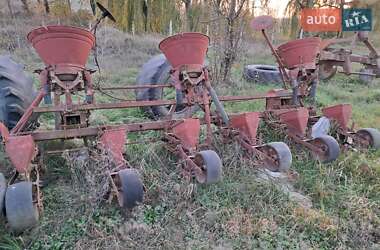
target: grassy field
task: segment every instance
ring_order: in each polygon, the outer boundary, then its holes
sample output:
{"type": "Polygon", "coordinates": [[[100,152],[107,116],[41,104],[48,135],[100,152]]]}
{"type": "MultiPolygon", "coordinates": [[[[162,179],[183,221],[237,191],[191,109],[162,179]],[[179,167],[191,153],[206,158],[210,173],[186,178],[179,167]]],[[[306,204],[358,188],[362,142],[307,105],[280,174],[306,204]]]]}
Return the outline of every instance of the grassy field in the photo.
{"type": "MultiPolygon", "coordinates": [[[[292,185],[298,193],[310,198],[313,207],[302,206],[283,191],[277,180],[261,178],[263,171],[254,167],[252,159],[244,154],[237,144],[225,145],[216,137],[215,148],[223,160],[224,179],[219,183],[209,186],[190,184],[180,178],[176,160],[163,148],[162,143],[132,145],[127,148],[128,161],[139,171],[147,189],[144,203],[130,212],[120,210],[115,203],[94,202],[94,196],[99,189],[93,182],[99,179],[99,168],[105,167],[91,161],[84,169],[72,156],[51,156],[46,159],[46,171],[44,178],[47,184],[43,189],[44,201],[44,213],[38,227],[19,236],[12,235],[6,232],[4,225],[0,225],[0,249],[198,249],[380,249],[380,151],[364,153],[350,151],[344,152],[336,162],[325,165],[313,160],[309,153],[262,126],[260,132],[266,141],[283,140],[290,143],[294,159],[291,171],[287,175],[287,183],[292,185]]],[[[151,36],[133,37],[112,29],[100,31],[100,52],[99,56],[102,72],[96,76],[96,82],[106,86],[115,86],[134,83],[140,65],[157,52],[157,44],[161,37],[151,36]]],[[[375,81],[369,86],[359,83],[356,78],[339,75],[328,82],[321,83],[318,90],[317,107],[339,103],[352,103],[356,127],[380,127],[380,81],[375,81]]],[[[234,86],[215,86],[220,94],[255,94],[277,86],[259,85],[246,82],[240,77],[245,64],[274,62],[267,47],[258,43],[249,45],[233,70],[234,86]]],[[[148,120],[140,110],[113,110],[104,112],[95,112],[92,116],[92,121],[97,124],[148,120]]],[[[16,47],[10,52],[17,61],[25,63],[28,72],[42,65],[31,48],[23,41],[24,46],[16,47]]],[[[259,110],[263,108],[263,102],[242,102],[226,105],[228,112],[259,110]]],[[[128,134],[130,140],[160,136],[155,132],[147,132],[140,135],[128,134]]],[[[134,93],[112,93],[121,98],[134,98],[134,93]]],[[[6,172],[6,159],[2,158],[1,171],[6,172]]],[[[107,97],[97,95],[98,101],[108,101],[107,97]]],[[[49,124],[48,117],[43,117],[44,124],[49,124]]],[[[1,53],[10,53],[4,47],[1,53]]],[[[54,142],[43,147],[51,147],[54,142]]]]}

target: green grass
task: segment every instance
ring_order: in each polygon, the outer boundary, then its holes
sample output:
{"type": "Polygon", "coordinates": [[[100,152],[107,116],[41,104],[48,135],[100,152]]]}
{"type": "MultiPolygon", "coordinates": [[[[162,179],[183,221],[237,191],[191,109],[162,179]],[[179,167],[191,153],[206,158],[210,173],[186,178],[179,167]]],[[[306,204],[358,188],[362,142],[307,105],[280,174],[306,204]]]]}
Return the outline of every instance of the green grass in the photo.
{"type": "MultiPolygon", "coordinates": [[[[126,213],[118,209],[115,202],[94,207],[88,201],[88,195],[74,182],[70,167],[61,156],[49,157],[46,161],[47,169],[44,176],[49,182],[43,190],[44,198],[44,214],[38,227],[19,236],[11,235],[1,225],[0,230],[0,249],[154,249],[160,248],[169,249],[259,249],[379,249],[380,229],[380,152],[371,151],[367,153],[347,151],[334,163],[323,165],[313,160],[307,151],[291,143],[294,160],[290,173],[292,182],[297,191],[310,197],[313,203],[312,209],[304,208],[294,202],[272,182],[261,181],[250,157],[245,155],[237,144],[225,144],[217,139],[215,147],[223,161],[224,178],[222,182],[209,186],[186,183],[180,176],[176,159],[164,149],[161,142],[129,145],[126,151],[128,160],[141,174],[146,190],[144,203],[131,213],[126,213]]],[[[380,84],[377,80],[370,86],[362,85],[353,77],[338,75],[330,81],[319,85],[317,103],[318,107],[344,102],[353,104],[353,117],[357,127],[371,127],[380,128],[380,84]]],[[[261,93],[278,86],[270,85],[254,85],[241,79],[242,66],[246,63],[267,63],[272,61],[270,54],[250,56],[235,67],[233,72],[234,86],[217,87],[218,94],[245,95],[261,93]]],[[[96,124],[121,123],[148,120],[139,109],[95,111],[92,115],[92,121],[96,124]]],[[[138,71],[136,66],[118,70],[112,69],[112,75],[106,69],[102,74],[102,81],[111,87],[128,83],[133,83],[138,71]]],[[[259,101],[227,103],[226,107],[229,112],[257,111],[264,109],[264,103],[259,101]]],[[[261,124],[260,134],[266,142],[277,140],[289,141],[282,136],[274,133],[261,124]]],[[[160,132],[149,131],[139,134],[128,133],[128,140],[135,141],[160,136],[160,132]]],[[[133,92],[115,92],[111,94],[122,98],[133,99],[133,92]]],[[[97,95],[97,102],[111,101],[108,97],[97,95]]],[[[52,117],[46,116],[41,121],[46,122],[52,117]]],[[[55,145],[44,145],[50,148],[55,145]]]]}

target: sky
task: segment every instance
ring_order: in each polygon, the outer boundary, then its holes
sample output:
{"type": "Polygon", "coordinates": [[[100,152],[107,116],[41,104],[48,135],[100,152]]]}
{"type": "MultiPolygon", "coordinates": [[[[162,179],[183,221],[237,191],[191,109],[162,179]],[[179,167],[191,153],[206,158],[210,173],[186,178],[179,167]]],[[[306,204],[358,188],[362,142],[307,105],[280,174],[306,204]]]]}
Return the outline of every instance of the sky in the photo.
{"type": "MultiPolygon", "coordinates": [[[[270,0],[269,3],[269,8],[273,9],[274,12],[276,17],[280,17],[284,16],[284,13],[288,0],[270,0]]],[[[257,6],[259,8],[255,8],[255,13],[257,15],[267,14],[268,13],[263,13],[260,9],[260,0],[255,0],[255,7],[257,6]]]]}
{"type": "Polygon", "coordinates": [[[284,14],[285,9],[288,2],[288,0],[271,0],[269,4],[270,7],[276,10],[276,13],[277,17],[282,17],[284,14]]]}

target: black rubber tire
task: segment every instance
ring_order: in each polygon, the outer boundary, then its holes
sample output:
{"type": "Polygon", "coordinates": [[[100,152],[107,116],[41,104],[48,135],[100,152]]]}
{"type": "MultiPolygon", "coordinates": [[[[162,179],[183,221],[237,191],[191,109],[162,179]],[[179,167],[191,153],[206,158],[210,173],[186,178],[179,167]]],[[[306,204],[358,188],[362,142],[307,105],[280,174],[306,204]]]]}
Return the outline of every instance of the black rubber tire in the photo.
{"type": "Polygon", "coordinates": [[[334,66],[330,65],[327,63],[320,62],[319,66],[318,75],[320,80],[326,81],[332,78],[337,72],[337,66],[334,66]]]}
{"type": "Polygon", "coordinates": [[[206,175],[205,184],[211,184],[216,183],[220,181],[222,177],[222,162],[220,158],[216,152],[212,150],[206,150],[198,152],[195,156],[196,157],[202,157],[203,167],[206,175]]]}
{"type": "Polygon", "coordinates": [[[37,207],[33,204],[32,183],[24,181],[25,182],[19,182],[9,186],[7,190],[5,198],[6,216],[10,230],[19,233],[31,228],[37,225],[39,216],[37,207]]]}
{"type": "MultiPolygon", "coordinates": [[[[362,83],[367,85],[371,84],[372,80],[373,82],[374,76],[366,75],[359,75],[359,79],[362,83]]],[[[360,68],[360,72],[363,73],[369,73],[373,74],[373,70],[369,69],[362,68],[361,70],[360,68]]]]}
{"type": "Polygon", "coordinates": [[[27,107],[31,104],[36,94],[33,85],[33,81],[30,77],[26,75],[24,71],[23,66],[15,62],[8,56],[0,56],[0,121],[4,123],[11,130],[17,123],[25,111],[27,107]]]}
{"type": "Polygon", "coordinates": [[[275,151],[276,155],[276,163],[275,167],[267,162],[264,163],[267,168],[272,171],[277,172],[285,172],[289,170],[292,164],[292,155],[288,145],[283,142],[270,142],[272,143],[265,144],[264,147],[269,147],[270,149],[275,151]]]}
{"type": "Polygon", "coordinates": [[[134,169],[123,169],[118,172],[121,184],[121,194],[120,194],[122,198],[122,207],[126,208],[131,209],[139,204],[143,202],[144,191],[142,182],[136,170],[134,169]]]}
{"type": "Polygon", "coordinates": [[[380,148],[380,131],[374,128],[364,128],[357,131],[357,134],[365,133],[366,134],[371,138],[370,145],[371,148],[378,149],[380,148]]]}
{"type": "MultiPolygon", "coordinates": [[[[171,83],[170,73],[171,67],[164,54],[160,54],[155,56],[145,63],[142,67],[137,77],[136,81],[137,85],[146,85],[167,84],[171,83]]],[[[140,89],[135,91],[136,99],[138,101],[147,101],[160,100],[162,99],[163,89],[161,88],[153,88],[149,89],[140,89]]],[[[149,117],[153,119],[158,119],[167,116],[170,108],[163,106],[154,106],[150,107],[144,107],[142,111],[146,112],[149,117]]],[[[187,111],[178,106],[177,109],[173,114],[173,118],[176,119],[184,118],[187,111]]],[[[176,90],[176,94],[177,98],[182,98],[183,95],[181,91],[176,90]]],[[[199,109],[198,107],[193,109],[190,113],[192,113],[199,109]]]]}
{"type": "MultiPolygon", "coordinates": [[[[170,78],[169,72],[170,70],[170,66],[164,55],[160,53],[160,55],[155,56],[146,62],[142,67],[136,79],[137,85],[152,85],[166,83],[170,78]]],[[[135,91],[137,101],[148,101],[157,100],[161,99],[162,92],[162,88],[152,88],[150,89],[139,89],[135,91]]],[[[143,109],[151,118],[155,118],[163,116],[167,114],[167,108],[162,106],[156,106],[158,107],[151,106],[153,107],[144,107],[143,109]]]]}
{"type": "Polygon", "coordinates": [[[266,84],[267,83],[281,83],[282,85],[282,80],[280,72],[277,66],[267,65],[259,65],[253,64],[255,65],[247,65],[244,67],[243,76],[247,81],[266,84]]]}
{"type": "Polygon", "coordinates": [[[5,200],[5,195],[7,187],[6,179],[2,173],[0,173],[0,221],[1,221],[4,215],[5,208],[4,204],[5,200]]]}
{"type": "Polygon", "coordinates": [[[329,163],[335,161],[339,156],[340,152],[340,148],[338,143],[334,137],[327,135],[322,135],[324,136],[316,137],[313,141],[319,144],[323,144],[327,149],[325,153],[326,154],[322,156],[314,153],[314,157],[322,163],[329,163]]]}
{"type": "MultiPolygon", "coordinates": [[[[155,56],[145,63],[140,70],[136,80],[137,85],[145,85],[168,84],[173,83],[170,74],[171,66],[167,60],[164,54],[160,54],[155,56]]],[[[162,99],[163,92],[163,88],[152,88],[150,89],[140,89],[135,91],[136,99],[137,101],[158,100],[162,99]]],[[[154,119],[158,119],[166,117],[169,113],[170,107],[166,106],[154,106],[150,107],[146,107],[142,108],[150,118],[154,119]]],[[[181,105],[177,105],[175,112],[171,115],[173,119],[179,119],[188,118],[192,116],[192,114],[200,110],[200,107],[197,105],[187,108],[181,105]]],[[[184,98],[183,94],[180,90],[176,90],[176,96],[177,102],[184,98]]],[[[205,65],[208,66],[208,61],[205,59],[205,65]]]]}

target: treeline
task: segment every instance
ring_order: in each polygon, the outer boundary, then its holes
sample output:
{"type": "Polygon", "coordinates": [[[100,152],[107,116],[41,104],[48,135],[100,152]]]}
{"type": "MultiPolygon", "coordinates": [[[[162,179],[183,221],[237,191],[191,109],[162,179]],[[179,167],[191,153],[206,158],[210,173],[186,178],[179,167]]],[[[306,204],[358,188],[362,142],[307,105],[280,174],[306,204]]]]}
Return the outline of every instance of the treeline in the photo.
{"type": "MultiPolygon", "coordinates": [[[[210,23],[217,20],[212,20],[215,13],[215,8],[228,9],[228,5],[235,2],[238,7],[243,2],[242,8],[252,14],[258,2],[268,2],[268,0],[262,0],[258,1],[254,0],[186,0],[99,0],[100,3],[110,10],[117,20],[116,26],[120,29],[127,32],[140,33],[145,32],[162,33],[166,34],[187,31],[201,31],[206,33],[210,23]]],[[[97,0],[6,0],[6,6],[3,6],[3,14],[8,13],[12,18],[18,15],[41,16],[46,16],[63,19],[76,19],[80,18],[84,21],[92,18],[91,9],[91,3],[97,0]]]]}

